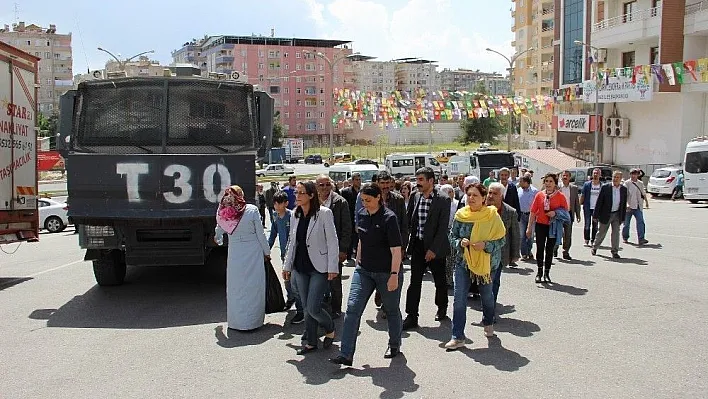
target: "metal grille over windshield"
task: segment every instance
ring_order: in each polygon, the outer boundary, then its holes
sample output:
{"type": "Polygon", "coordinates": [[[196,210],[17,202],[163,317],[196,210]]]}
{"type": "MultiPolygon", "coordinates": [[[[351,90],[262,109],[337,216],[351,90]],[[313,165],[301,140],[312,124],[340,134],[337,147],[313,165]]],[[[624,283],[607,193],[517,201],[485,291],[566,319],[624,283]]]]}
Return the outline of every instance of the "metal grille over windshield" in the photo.
{"type": "Polygon", "coordinates": [[[136,152],[160,153],[164,150],[169,153],[204,152],[228,152],[252,150],[258,147],[253,99],[253,86],[238,83],[192,78],[130,78],[107,81],[85,82],[78,87],[78,98],[76,144],[82,147],[125,147],[113,151],[103,148],[99,151],[126,153],[125,146],[140,149],[136,152]]]}

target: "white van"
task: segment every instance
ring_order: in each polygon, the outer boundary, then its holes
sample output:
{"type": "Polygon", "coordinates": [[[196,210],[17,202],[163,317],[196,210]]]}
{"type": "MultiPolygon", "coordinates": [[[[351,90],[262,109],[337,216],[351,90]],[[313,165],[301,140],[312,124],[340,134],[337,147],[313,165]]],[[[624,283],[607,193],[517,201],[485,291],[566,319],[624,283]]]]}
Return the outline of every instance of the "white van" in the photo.
{"type": "Polygon", "coordinates": [[[708,136],[701,136],[693,139],[687,144],[684,162],[684,198],[688,200],[692,203],[696,203],[701,200],[708,200],[708,136]]]}
{"type": "Polygon", "coordinates": [[[385,157],[385,168],[390,174],[396,178],[415,175],[416,170],[422,167],[431,167],[438,176],[441,172],[441,165],[432,154],[424,153],[415,154],[394,153],[385,157]]]}
{"type": "Polygon", "coordinates": [[[363,183],[371,182],[373,175],[379,172],[379,170],[375,165],[367,164],[362,164],[358,165],[353,163],[339,163],[331,166],[328,172],[330,177],[335,183],[344,181],[349,179],[352,177],[352,173],[359,172],[363,183]]]}

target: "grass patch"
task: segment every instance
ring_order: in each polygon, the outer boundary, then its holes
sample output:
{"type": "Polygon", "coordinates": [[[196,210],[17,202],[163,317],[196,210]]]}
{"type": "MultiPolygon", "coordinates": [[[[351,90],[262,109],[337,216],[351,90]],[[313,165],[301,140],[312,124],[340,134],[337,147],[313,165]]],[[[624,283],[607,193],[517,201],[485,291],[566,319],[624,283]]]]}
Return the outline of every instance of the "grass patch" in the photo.
{"type": "MultiPolygon", "coordinates": [[[[435,143],[431,146],[425,145],[393,145],[389,144],[375,145],[356,145],[334,146],[334,152],[346,152],[351,154],[356,158],[366,158],[381,161],[389,154],[394,153],[427,153],[432,150],[433,155],[436,155],[442,151],[447,150],[468,151],[474,151],[479,147],[479,143],[472,143],[465,146],[458,142],[450,143],[435,143]]],[[[305,155],[314,154],[320,154],[324,157],[328,156],[330,152],[329,147],[311,147],[304,150],[305,155]]]]}

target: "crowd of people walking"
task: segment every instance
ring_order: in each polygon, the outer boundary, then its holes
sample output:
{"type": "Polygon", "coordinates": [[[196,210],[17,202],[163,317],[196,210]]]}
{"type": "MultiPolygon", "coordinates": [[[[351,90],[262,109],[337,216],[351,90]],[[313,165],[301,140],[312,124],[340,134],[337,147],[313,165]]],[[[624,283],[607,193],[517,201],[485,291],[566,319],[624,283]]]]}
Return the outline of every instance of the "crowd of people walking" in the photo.
{"type": "Polygon", "coordinates": [[[451,180],[444,174],[438,181],[432,168],[422,167],[415,172],[415,181],[398,181],[384,170],[374,176],[371,183],[362,184],[361,176],[355,172],[344,186],[338,186],[325,174],[312,181],[299,182],[293,175],[282,189],[275,181],[265,191],[259,186],[255,194],[256,205],[247,204],[242,188],[234,185],[226,190],[217,210],[216,244],[222,245],[228,239],[227,284],[227,321],[229,329],[252,330],[263,325],[265,314],[265,267],[270,261],[271,248],[278,242],[287,298],[285,310],[295,306],[296,311],[289,323],[305,325],[299,355],[305,355],[320,348],[320,331],[325,332],[321,348],[329,348],[338,336],[341,342],[339,354],[329,360],[340,365],[352,365],[362,315],[372,295],[381,318],[387,319],[389,339],[385,357],[394,358],[400,353],[402,331],[419,328],[422,284],[425,274],[430,273],[434,283],[435,322],[448,320],[448,291],[453,292],[451,340],[444,347],[450,352],[467,344],[466,326],[468,297],[473,294],[480,299],[485,337],[494,337],[495,314],[503,267],[516,267],[518,261],[537,262],[536,284],[552,284],[550,272],[554,257],[571,260],[572,224],[583,222],[584,243],[595,256],[610,229],[612,258],[619,258],[620,233],[625,243],[629,240],[631,218],[636,220],[638,245],[646,244],[643,207],[649,203],[638,170],[632,170],[629,179],[622,181],[622,172],[615,171],[610,183],[602,183],[600,169],[593,170],[592,179],[579,185],[571,183],[570,171],[544,175],[537,189],[533,184],[533,172],[503,168],[480,181],[478,176],[460,175],[451,180]],[[342,292],[343,264],[355,263],[345,307],[342,292]],[[403,262],[411,261],[403,316],[400,303],[404,282],[403,262]],[[334,322],[344,314],[341,333],[334,322]],[[266,220],[270,221],[269,238],[265,234],[266,220]]]}

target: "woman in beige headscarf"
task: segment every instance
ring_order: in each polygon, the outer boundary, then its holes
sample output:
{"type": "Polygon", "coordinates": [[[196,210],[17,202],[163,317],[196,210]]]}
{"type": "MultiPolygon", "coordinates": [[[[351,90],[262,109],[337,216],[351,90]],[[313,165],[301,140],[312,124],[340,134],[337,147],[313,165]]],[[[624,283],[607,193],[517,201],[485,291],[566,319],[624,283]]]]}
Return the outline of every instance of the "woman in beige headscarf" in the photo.
{"type": "Polygon", "coordinates": [[[264,259],[270,259],[270,249],[261,222],[259,210],[255,205],[246,204],[243,191],[239,186],[235,185],[226,189],[220,202],[216,217],[217,223],[215,231],[215,240],[219,245],[223,245],[223,238],[226,233],[228,237],[227,282],[226,286],[227,294],[227,316],[228,328],[238,330],[252,330],[264,325],[266,289],[264,259]]]}

